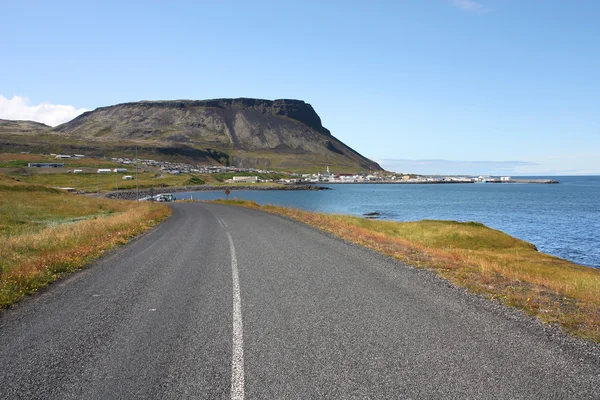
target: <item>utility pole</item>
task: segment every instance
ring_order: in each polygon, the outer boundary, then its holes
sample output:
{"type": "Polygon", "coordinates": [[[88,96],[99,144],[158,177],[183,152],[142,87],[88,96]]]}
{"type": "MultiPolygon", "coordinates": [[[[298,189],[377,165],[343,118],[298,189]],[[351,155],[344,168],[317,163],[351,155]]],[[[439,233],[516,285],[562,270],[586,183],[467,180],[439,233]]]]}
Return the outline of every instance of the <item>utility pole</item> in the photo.
{"type": "Polygon", "coordinates": [[[138,149],[136,144],[136,155],[135,153],[136,161],[136,192],[137,200],[139,203],[139,187],[138,168],[138,149]]]}
{"type": "Polygon", "coordinates": [[[116,190],[118,193],[118,175],[116,167],[115,169],[116,185],[116,190]]]}

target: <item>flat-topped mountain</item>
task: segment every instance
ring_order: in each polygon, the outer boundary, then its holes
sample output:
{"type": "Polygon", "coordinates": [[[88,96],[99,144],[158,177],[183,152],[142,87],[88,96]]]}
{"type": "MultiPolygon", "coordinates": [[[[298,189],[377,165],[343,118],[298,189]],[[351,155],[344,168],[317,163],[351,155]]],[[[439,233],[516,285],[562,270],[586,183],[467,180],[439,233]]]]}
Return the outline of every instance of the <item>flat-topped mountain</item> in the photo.
{"type": "Polygon", "coordinates": [[[73,132],[77,131],[91,121],[97,122],[103,119],[110,123],[111,127],[117,135],[129,135],[127,124],[133,123],[137,129],[142,129],[146,126],[150,126],[158,130],[162,127],[169,127],[177,130],[189,132],[198,132],[199,123],[204,123],[205,129],[224,129],[220,127],[210,126],[210,119],[216,115],[228,117],[240,117],[249,116],[253,113],[267,117],[285,117],[293,119],[319,132],[329,136],[330,132],[322,126],[320,118],[311,106],[303,101],[284,99],[274,101],[248,98],[232,99],[156,101],[145,101],[126,103],[96,109],[82,114],[71,121],[57,127],[55,131],[66,132],[73,132]],[[114,115],[129,117],[133,115],[147,117],[143,122],[139,117],[132,121],[114,120],[114,115]]]}
{"type": "Polygon", "coordinates": [[[347,171],[370,170],[382,170],[378,164],[364,157],[337,139],[322,124],[320,118],[311,105],[299,100],[268,100],[241,98],[235,99],[156,101],[142,101],[99,108],[82,114],[71,121],[58,126],[49,132],[83,148],[102,147],[106,153],[115,154],[120,144],[129,150],[133,144],[139,146],[144,154],[158,159],[162,155],[190,158],[199,161],[212,161],[242,167],[258,167],[303,170],[323,169],[328,165],[347,171]]]}

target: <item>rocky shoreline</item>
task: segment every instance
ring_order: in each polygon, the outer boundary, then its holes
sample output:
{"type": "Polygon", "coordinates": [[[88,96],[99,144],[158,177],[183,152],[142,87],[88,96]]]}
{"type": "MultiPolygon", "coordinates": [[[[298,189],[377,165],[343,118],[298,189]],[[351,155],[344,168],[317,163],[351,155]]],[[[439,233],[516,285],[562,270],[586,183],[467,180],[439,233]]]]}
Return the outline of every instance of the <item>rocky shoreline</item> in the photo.
{"type": "MultiPolygon", "coordinates": [[[[228,190],[232,191],[249,190],[332,190],[329,188],[321,186],[303,184],[295,185],[269,186],[254,186],[250,185],[244,186],[214,186],[206,185],[188,186],[170,187],[148,188],[140,188],[139,193],[139,198],[142,198],[162,193],[194,192],[209,191],[223,191],[228,190]]],[[[136,190],[122,190],[118,191],[108,192],[97,194],[93,194],[93,196],[112,199],[131,200],[136,200],[138,194],[136,190]]]]}

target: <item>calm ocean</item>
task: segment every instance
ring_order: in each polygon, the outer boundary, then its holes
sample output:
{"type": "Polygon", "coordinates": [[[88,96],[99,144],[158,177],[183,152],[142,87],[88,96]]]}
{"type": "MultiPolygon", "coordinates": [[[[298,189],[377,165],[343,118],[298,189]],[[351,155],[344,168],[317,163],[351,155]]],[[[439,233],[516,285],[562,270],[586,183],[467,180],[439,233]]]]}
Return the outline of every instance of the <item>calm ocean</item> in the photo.
{"type": "MultiPolygon", "coordinates": [[[[230,198],[253,200],[260,204],[273,204],[296,207],[312,211],[361,215],[371,212],[380,212],[383,219],[402,221],[415,221],[425,219],[468,221],[478,221],[488,226],[535,244],[540,251],[561,257],[583,265],[600,268],[600,176],[586,176],[562,177],[535,177],[536,179],[553,178],[561,184],[496,184],[492,183],[466,184],[348,184],[327,185],[334,190],[324,191],[232,191],[230,198]]],[[[177,195],[203,200],[224,198],[224,192],[196,192],[177,195]]]]}

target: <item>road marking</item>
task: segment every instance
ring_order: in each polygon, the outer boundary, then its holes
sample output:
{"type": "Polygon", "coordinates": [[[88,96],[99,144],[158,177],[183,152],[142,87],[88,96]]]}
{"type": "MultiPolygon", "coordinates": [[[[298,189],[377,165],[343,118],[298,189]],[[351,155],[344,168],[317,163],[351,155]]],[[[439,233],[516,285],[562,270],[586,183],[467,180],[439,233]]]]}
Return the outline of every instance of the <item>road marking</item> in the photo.
{"type": "Polygon", "coordinates": [[[243,329],[242,320],[241,301],[237,261],[234,244],[230,233],[226,232],[230,245],[230,249],[232,261],[233,295],[233,338],[232,361],[231,396],[231,400],[244,400],[244,368],[243,345],[243,329]]]}
{"type": "Polygon", "coordinates": [[[220,218],[217,217],[217,219],[220,225],[224,228],[228,227],[227,223],[220,218]]]}

